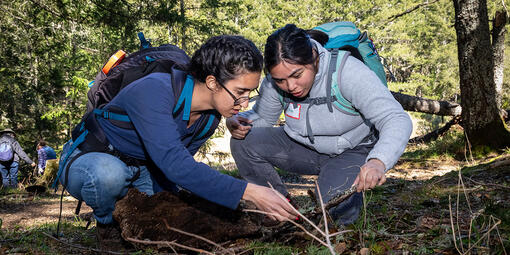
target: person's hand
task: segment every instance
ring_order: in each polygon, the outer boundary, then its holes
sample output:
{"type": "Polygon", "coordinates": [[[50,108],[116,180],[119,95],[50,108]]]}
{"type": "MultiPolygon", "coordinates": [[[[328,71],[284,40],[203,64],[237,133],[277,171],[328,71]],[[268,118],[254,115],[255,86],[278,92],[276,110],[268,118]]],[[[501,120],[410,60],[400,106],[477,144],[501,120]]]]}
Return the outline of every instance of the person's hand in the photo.
{"type": "Polygon", "coordinates": [[[286,219],[296,220],[299,215],[297,213],[290,203],[280,194],[276,192],[269,188],[262,186],[250,183],[248,183],[242,198],[249,201],[253,202],[258,209],[265,212],[269,213],[267,216],[271,219],[280,221],[284,221],[286,219]]]}
{"type": "Polygon", "coordinates": [[[359,174],[353,184],[353,186],[357,184],[357,193],[362,191],[371,189],[376,186],[381,185],[386,181],[385,172],[385,166],[383,162],[378,159],[373,158],[363,165],[359,174]]]}
{"type": "Polygon", "coordinates": [[[250,130],[252,121],[246,118],[236,115],[234,115],[226,120],[226,125],[232,135],[233,138],[240,139],[244,139],[247,134],[250,130]]]}
{"type": "Polygon", "coordinates": [[[37,166],[36,165],[34,162],[30,165],[33,167],[37,166]]]}

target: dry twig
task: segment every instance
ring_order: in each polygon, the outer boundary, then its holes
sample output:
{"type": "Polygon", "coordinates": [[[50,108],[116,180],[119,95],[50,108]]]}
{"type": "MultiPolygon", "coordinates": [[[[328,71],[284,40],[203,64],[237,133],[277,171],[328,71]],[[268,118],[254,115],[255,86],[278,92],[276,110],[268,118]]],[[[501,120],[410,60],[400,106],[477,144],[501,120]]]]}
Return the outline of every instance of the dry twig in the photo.
{"type": "Polygon", "coordinates": [[[172,246],[176,246],[184,249],[201,253],[212,255],[214,255],[214,253],[209,252],[202,249],[198,249],[193,247],[188,246],[177,243],[174,241],[157,241],[145,240],[141,240],[129,237],[127,237],[126,240],[137,243],[149,245],[156,245],[167,246],[172,248],[172,246]]]}
{"type": "Polygon", "coordinates": [[[96,249],[73,244],[66,242],[63,241],[45,232],[42,232],[42,234],[52,239],[61,243],[77,249],[86,250],[96,252],[101,254],[105,253],[110,254],[121,255],[126,253],[124,253],[111,251],[96,249]]]}
{"type": "MultiPolygon", "coordinates": [[[[186,232],[182,230],[180,230],[176,228],[170,227],[170,226],[166,220],[167,219],[163,219],[163,221],[165,225],[169,230],[177,232],[184,235],[190,236],[203,241],[212,245],[216,247],[225,252],[230,252],[218,244],[208,239],[198,235],[191,233],[186,232]]],[[[230,253],[232,253],[231,251],[230,253]]]]}
{"type": "Polygon", "coordinates": [[[325,235],[326,241],[328,245],[327,246],[330,251],[332,255],[335,255],[335,252],[331,244],[328,226],[328,219],[326,214],[326,210],[323,202],[319,186],[316,180],[315,183],[315,184],[317,188],[317,192],[319,197],[320,204],[323,214],[324,225],[325,231],[325,235]]]}

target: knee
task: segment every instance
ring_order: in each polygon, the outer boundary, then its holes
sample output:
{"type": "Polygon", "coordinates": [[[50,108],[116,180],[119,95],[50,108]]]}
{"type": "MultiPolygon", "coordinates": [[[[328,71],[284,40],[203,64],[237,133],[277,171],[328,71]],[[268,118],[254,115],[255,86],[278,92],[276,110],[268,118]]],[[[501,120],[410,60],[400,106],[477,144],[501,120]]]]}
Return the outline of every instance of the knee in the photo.
{"type": "MultiPolygon", "coordinates": [[[[77,171],[83,171],[87,174],[83,177],[87,179],[92,183],[88,184],[96,187],[100,187],[105,190],[115,191],[121,189],[125,183],[127,166],[116,157],[102,153],[89,153],[82,156],[82,158],[78,159],[69,170],[71,173],[77,171]],[[87,162],[84,164],[81,162],[87,162]]],[[[83,182],[86,186],[87,181],[83,182]]]]}

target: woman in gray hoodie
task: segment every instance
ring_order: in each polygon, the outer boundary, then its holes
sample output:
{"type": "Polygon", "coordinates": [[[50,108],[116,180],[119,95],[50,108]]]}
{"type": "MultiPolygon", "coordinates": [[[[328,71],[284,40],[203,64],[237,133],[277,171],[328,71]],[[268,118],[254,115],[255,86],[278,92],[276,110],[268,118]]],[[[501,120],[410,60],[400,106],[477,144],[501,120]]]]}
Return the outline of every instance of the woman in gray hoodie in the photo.
{"type": "Polygon", "coordinates": [[[351,103],[356,113],[348,112],[338,107],[331,109],[331,104],[325,103],[331,95],[327,88],[331,53],[322,46],[329,39],[325,33],[308,33],[292,24],[288,24],[268,37],[265,47],[264,57],[266,76],[260,87],[260,96],[252,109],[227,119],[227,126],[232,134],[231,147],[232,153],[241,174],[247,181],[261,185],[271,185],[290,200],[289,194],[276,171],[276,167],[289,172],[318,175],[318,182],[323,200],[327,202],[342,192],[356,185],[358,192],[329,212],[337,224],[351,224],[357,219],[362,203],[361,191],[370,189],[385,182],[385,172],[392,168],[405,149],[412,130],[411,119],[373,71],[362,62],[351,56],[345,57],[341,74],[333,77],[338,77],[337,84],[343,97],[351,103]],[[275,127],[283,110],[286,124],[282,127],[275,127]]]}

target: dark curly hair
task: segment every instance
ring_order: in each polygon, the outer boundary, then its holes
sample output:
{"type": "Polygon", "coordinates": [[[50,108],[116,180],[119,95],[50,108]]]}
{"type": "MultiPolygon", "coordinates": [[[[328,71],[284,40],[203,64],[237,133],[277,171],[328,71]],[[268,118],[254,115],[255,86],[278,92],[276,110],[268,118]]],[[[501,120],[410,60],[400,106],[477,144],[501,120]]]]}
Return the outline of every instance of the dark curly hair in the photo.
{"type": "Polygon", "coordinates": [[[194,54],[191,60],[190,71],[194,78],[201,82],[205,82],[206,76],[213,75],[221,85],[228,81],[234,79],[241,74],[253,72],[261,72],[263,67],[263,58],[260,52],[254,44],[254,43],[240,36],[226,35],[222,35],[213,37],[206,41],[194,54]]]}
{"type": "Polygon", "coordinates": [[[272,68],[277,65],[283,60],[292,64],[305,65],[313,63],[317,56],[313,54],[315,47],[310,40],[311,37],[323,45],[329,39],[328,35],[322,32],[314,30],[306,30],[299,28],[293,24],[287,24],[282,28],[278,29],[269,36],[266,41],[264,54],[265,68],[266,74],[272,68]]]}

